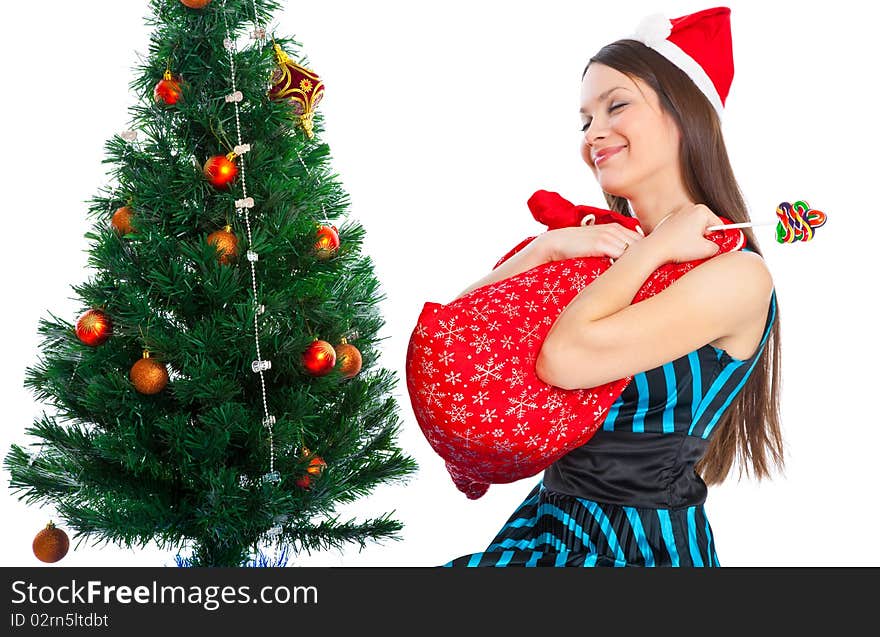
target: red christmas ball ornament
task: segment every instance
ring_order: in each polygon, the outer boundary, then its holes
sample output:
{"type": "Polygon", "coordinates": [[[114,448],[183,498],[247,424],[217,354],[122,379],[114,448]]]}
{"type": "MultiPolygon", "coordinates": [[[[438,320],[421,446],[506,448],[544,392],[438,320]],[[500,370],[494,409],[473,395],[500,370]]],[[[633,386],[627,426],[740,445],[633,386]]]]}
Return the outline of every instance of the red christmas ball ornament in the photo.
{"type": "Polygon", "coordinates": [[[34,539],[32,547],[34,554],[40,561],[48,563],[53,563],[62,559],[67,553],[69,549],[69,539],[66,533],[61,529],[56,527],[51,520],[45,528],[38,532],[34,539]]]}
{"type": "Polygon", "coordinates": [[[210,183],[217,188],[225,190],[238,174],[238,168],[234,161],[236,154],[232,152],[225,156],[221,155],[214,156],[209,158],[204,165],[203,170],[205,176],[210,183]]]}
{"type": "Polygon", "coordinates": [[[78,339],[85,344],[91,346],[98,346],[104,343],[108,339],[112,332],[112,321],[105,313],[97,309],[90,309],[83,314],[78,320],[75,329],[78,339]]]}
{"type": "Polygon", "coordinates": [[[195,9],[201,9],[208,5],[212,0],[180,0],[182,4],[190,8],[195,9]]]}
{"type": "Polygon", "coordinates": [[[350,378],[358,374],[362,366],[362,357],[360,351],[353,345],[347,342],[346,338],[342,336],[340,344],[335,347],[337,358],[340,361],[339,366],[340,370],[345,378],[350,378]]]}
{"type": "Polygon", "coordinates": [[[322,376],[330,372],[336,364],[336,354],[332,345],[326,341],[315,338],[302,354],[302,363],[309,373],[313,376],[322,376]]]}
{"type": "Polygon", "coordinates": [[[166,70],[164,74],[163,79],[158,82],[154,88],[154,100],[158,103],[170,106],[176,104],[181,96],[181,89],[180,82],[172,76],[170,70],[166,70]]]}
{"type": "Polygon", "coordinates": [[[294,481],[300,487],[304,489],[310,488],[311,478],[307,473],[294,481]]]}
{"type": "Polygon", "coordinates": [[[231,226],[227,225],[221,230],[215,231],[208,235],[207,240],[208,243],[214,245],[218,252],[218,259],[221,264],[226,265],[234,261],[238,255],[238,239],[231,231],[231,226]]]}
{"type": "Polygon", "coordinates": [[[338,232],[335,226],[331,225],[319,225],[317,232],[317,239],[315,245],[316,256],[318,259],[325,260],[335,255],[340,245],[340,240],[338,232]]]}

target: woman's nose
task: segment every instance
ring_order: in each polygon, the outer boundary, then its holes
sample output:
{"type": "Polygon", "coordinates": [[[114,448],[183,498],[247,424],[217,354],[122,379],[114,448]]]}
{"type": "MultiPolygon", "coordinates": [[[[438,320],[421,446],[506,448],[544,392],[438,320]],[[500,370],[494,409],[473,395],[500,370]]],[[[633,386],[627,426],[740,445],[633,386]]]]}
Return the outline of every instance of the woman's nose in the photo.
{"type": "Polygon", "coordinates": [[[598,140],[604,138],[604,132],[600,125],[595,122],[591,122],[590,126],[584,131],[584,140],[590,147],[594,146],[598,140]]]}
{"type": "Polygon", "coordinates": [[[586,134],[584,137],[584,143],[585,151],[592,157],[593,148],[604,138],[604,135],[586,134]]]}

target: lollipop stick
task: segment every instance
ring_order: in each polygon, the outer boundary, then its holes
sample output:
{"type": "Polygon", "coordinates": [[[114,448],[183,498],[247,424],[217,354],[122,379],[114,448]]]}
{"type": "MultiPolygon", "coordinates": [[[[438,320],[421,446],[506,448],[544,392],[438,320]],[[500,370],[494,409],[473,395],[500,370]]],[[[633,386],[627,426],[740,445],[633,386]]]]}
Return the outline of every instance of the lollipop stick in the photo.
{"type": "Polygon", "coordinates": [[[772,225],[776,225],[778,221],[774,220],[775,221],[757,222],[746,222],[711,226],[707,227],[707,231],[728,230],[726,229],[740,228],[756,226],[772,225]]]}

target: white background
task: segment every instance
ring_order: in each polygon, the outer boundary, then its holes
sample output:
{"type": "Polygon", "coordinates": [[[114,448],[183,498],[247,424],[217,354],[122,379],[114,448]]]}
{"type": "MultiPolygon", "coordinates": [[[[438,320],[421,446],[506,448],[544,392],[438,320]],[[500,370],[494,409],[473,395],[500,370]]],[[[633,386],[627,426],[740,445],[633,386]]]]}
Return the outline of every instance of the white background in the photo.
{"type": "MultiPolygon", "coordinates": [[[[521,239],[545,229],[533,220],[524,202],[538,188],[554,190],[576,203],[605,206],[599,187],[578,154],[579,77],[587,61],[602,45],[629,33],[643,16],[659,10],[674,18],[714,5],[680,1],[654,2],[368,2],[292,2],[272,23],[278,34],[295,36],[327,87],[322,105],[333,164],[352,200],[350,211],[367,229],[365,251],[372,256],[385,294],[382,366],[396,369],[400,382],[396,392],[405,424],[399,442],[421,465],[408,485],[386,485],[340,514],[364,518],[392,510],[405,525],[400,540],[302,556],[293,564],[344,566],[437,565],[459,555],[482,550],[538,479],[492,486],[485,497],[471,502],[455,489],[441,461],[423,438],[410,408],[404,380],[405,349],[424,301],[446,302],[489,271],[498,258],[521,239]]],[[[876,459],[880,436],[875,408],[878,348],[875,338],[877,273],[876,200],[878,133],[875,70],[878,9],[869,3],[837,2],[830,6],[776,1],[731,1],[735,73],[723,123],[728,151],[754,220],[772,220],[778,202],[805,199],[830,218],[811,243],[779,245],[772,226],[758,227],[758,237],[776,284],[783,343],[782,417],[787,449],[787,471],[770,482],[731,478],[710,490],[707,506],[721,565],[879,565],[876,459]]],[[[0,446],[29,442],[23,431],[43,409],[23,386],[24,370],[38,359],[37,319],[50,311],[74,321],[77,304],[70,286],[87,279],[86,200],[107,183],[103,146],[109,136],[128,128],[132,69],[149,44],[144,0],[72,2],[52,1],[5,6],[2,51],[4,153],[0,154],[5,216],[1,380],[4,415],[0,446]]],[[[0,564],[40,567],[30,548],[34,536],[56,513],[51,506],[26,505],[12,494],[4,472],[0,497],[3,519],[0,564]]],[[[135,550],[83,541],[55,566],[173,565],[173,553],[152,547],[135,550]]]]}

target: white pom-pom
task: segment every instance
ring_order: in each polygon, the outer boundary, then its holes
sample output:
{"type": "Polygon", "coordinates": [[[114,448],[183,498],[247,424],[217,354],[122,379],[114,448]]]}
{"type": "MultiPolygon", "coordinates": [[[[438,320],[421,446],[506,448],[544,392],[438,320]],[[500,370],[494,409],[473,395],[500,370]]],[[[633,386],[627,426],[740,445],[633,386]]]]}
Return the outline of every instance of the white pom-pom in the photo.
{"type": "Polygon", "coordinates": [[[640,22],[635,31],[630,37],[650,46],[658,42],[665,40],[672,33],[672,23],[666,16],[661,13],[656,13],[647,16],[640,22]]]}

